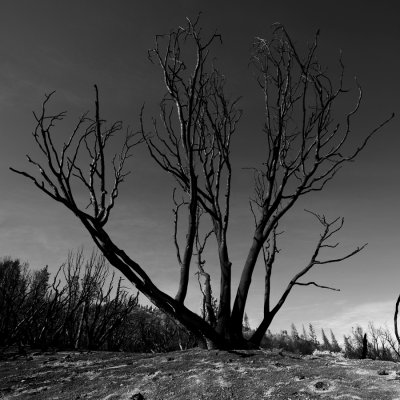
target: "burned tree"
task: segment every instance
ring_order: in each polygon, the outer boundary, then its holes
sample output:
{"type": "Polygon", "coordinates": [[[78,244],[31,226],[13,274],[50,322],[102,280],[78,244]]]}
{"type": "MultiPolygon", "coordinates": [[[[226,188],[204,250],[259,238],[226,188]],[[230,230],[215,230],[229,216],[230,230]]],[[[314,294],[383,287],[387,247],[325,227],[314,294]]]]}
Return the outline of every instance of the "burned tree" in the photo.
{"type": "Polygon", "coordinates": [[[145,133],[143,113],[141,115],[142,134],[151,155],[159,166],[174,177],[182,191],[187,194],[187,204],[189,216],[184,256],[181,260],[178,252],[181,274],[176,300],[183,304],[187,291],[190,263],[196,236],[196,227],[199,223],[199,208],[210,216],[214,235],[217,243],[221,277],[218,315],[216,332],[229,339],[229,322],[231,310],[231,263],[228,252],[227,235],[229,220],[232,170],[230,158],[230,148],[231,140],[241,116],[241,111],[237,107],[238,98],[230,102],[225,93],[225,78],[209,61],[210,51],[215,42],[221,41],[221,36],[214,34],[203,40],[197,21],[193,23],[189,21],[186,29],[180,28],[167,35],[157,36],[154,48],[148,52],[150,59],[159,65],[162,71],[167,92],[161,103],[161,130],[157,124],[157,120],[153,118],[153,135],[145,133]],[[185,54],[195,51],[194,59],[185,60],[185,54]]]}
{"type": "Polygon", "coordinates": [[[341,229],[344,221],[339,219],[328,222],[324,215],[313,214],[322,225],[323,231],[308,265],[295,275],[274,307],[270,307],[270,294],[271,272],[278,251],[276,234],[279,223],[300,197],[314,191],[321,191],[344,164],[354,160],[375,133],[381,129],[393,116],[386,120],[368,134],[357,148],[346,155],[347,145],[350,134],[352,119],[359,109],[362,96],[361,88],[356,81],[359,94],[353,109],[344,116],[344,123],[334,120],[332,111],[347,91],[344,86],[344,67],[340,57],[339,62],[341,72],[336,86],[317,58],[318,39],[319,31],[305,54],[301,56],[284,26],[277,24],[271,42],[261,38],[256,38],[253,51],[252,64],[255,69],[258,84],[263,94],[265,114],[264,131],[266,146],[266,157],[262,168],[254,168],[255,195],[251,204],[256,226],[251,247],[245,262],[233,308],[231,326],[236,335],[240,335],[242,319],[253,273],[260,252],[265,244],[270,247],[265,261],[266,273],[265,284],[264,317],[251,340],[257,344],[286,299],[294,285],[318,285],[313,282],[301,284],[298,280],[306,274],[314,265],[338,262],[350,257],[362,250],[363,246],[346,255],[336,259],[318,260],[319,252],[327,247],[336,247],[338,244],[329,244],[329,239],[341,229]]]}
{"type": "Polygon", "coordinates": [[[344,86],[344,66],[339,58],[341,70],[336,85],[317,59],[318,35],[302,56],[282,25],[275,26],[271,41],[259,38],[255,41],[252,62],[264,100],[265,116],[264,126],[265,156],[261,167],[254,167],[255,192],[251,202],[255,228],[234,299],[231,290],[231,263],[227,238],[229,225],[232,173],[231,142],[242,113],[238,106],[238,99],[229,99],[225,91],[226,79],[213,63],[209,53],[220,41],[220,35],[204,36],[198,21],[188,21],[186,26],[156,37],[155,46],[149,53],[150,60],[161,67],[166,93],[160,104],[160,120],[154,118],[151,129],[146,125],[144,109],[140,112],[141,132],[127,135],[120,151],[110,161],[105,150],[122,129],[120,122],[108,127],[101,117],[97,86],[94,117],[83,116],[59,152],[52,141],[54,125],[65,117],[65,113],[52,115],[47,112],[47,106],[53,94],[46,96],[41,112],[35,115],[37,125],[33,136],[46,162],[37,162],[28,156],[29,163],[38,168],[39,175],[15,169],[11,170],[30,179],[42,191],[71,210],[81,221],[106,259],[160,309],[177,320],[198,337],[207,341],[208,345],[223,348],[258,346],[268,327],[294,287],[313,285],[321,288],[334,289],[314,282],[300,281],[314,266],[339,262],[357,254],[364,246],[333,259],[322,259],[321,252],[326,248],[336,248],[338,243],[330,242],[343,225],[343,219],[328,220],[324,215],[310,212],[322,226],[322,232],[308,263],[292,278],[276,305],[270,305],[271,272],[277,261],[280,222],[302,196],[323,189],[343,165],[355,159],[375,133],[381,129],[393,116],[368,133],[358,147],[350,151],[348,142],[352,120],[360,105],[362,91],[357,83],[359,94],[354,107],[336,124],[332,112],[333,108],[347,92],[344,86]],[[114,243],[105,229],[119,192],[120,186],[127,174],[126,163],[134,147],[145,142],[152,158],[160,168],[174,177],[182,200],[177,202],[174,191],[175,211],[174,240],[180,274],[177,294],[172,297],[160,290],[147,275],[146,268],[139,265],[114,243]],[[262,253],[265,265],[264,319],[249,340],[243,338],[242,328],[246,304],[254,271],[262,253]],[[200,317],[185,306],[191,267],[197,255],[199,277],[205,278],[206,318],[200,317]],[[217,314],[213,311],[209,276],[204,267],[203,253],[206,239],[214,238],[218,251],[220,282],[217,314]],[[178,215],[185,210],[187,217],[186,233],[183,244],[178,241],[178,215]],[[89,195],[89,207],[80,204],[75,192],[78,181],[89,195]],[[201,236],[199,232],[200,219],[210,224],[210,233],[201,236]]]}

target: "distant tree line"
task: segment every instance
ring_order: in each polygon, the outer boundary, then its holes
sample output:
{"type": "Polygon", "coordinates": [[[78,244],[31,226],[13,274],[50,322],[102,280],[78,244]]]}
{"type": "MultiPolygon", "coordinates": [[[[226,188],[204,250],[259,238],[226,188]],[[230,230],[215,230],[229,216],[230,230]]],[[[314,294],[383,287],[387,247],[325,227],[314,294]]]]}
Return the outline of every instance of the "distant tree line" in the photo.
{"type": "Polygon", "coordinates": [[[8,257],[0,259],[0,348],[18,345],[23,348],[27,346],[44,350],[51,348],[62,349],[81,349],[144,352],[160,352],[186,348],[198,345],[192,336],[177,323],[155,308],[142,306],[138,302],[138,295],[131,295],[124,289],[122,278],[116,279],[114,273],[111,274],[103,256],[93,253],[87,261],[84,257],[83,251],[79,250],[75,253],[71,252],[52,280],[47,266],[37,271],[30,270],[28,264],[8,257]]]}
{"type": "Polygon", "coordinates": [[[279,349],[294,353],[306,355],[312,354],[316,351],[322,351],[336,353],[342,353],[345,358],[358,359],[367,358],[377,360],[400,361],[400,350],[397,342],[387,328],[376,328],[371,322],[365,332],[361,326],[353,327],[351,335],[344,335],[342,347],[338,342],[332,330],[331,329],[328,336],[323,328],[321,329],[320,342],[314,327],[310,322],[307,329],[303,326],[300,334],[295,325],[291,324],[291,332],[283,330],[278,333],[272,333],[269,329],[262,340],[262,347],[272,349],[279,349]]]}
{"type": "MultiPolygon", "coordinates": [[[[52,280],[47,266],[37,271],[30,270],[28,264],[8,257],[0,259],[0,353],[11,346],[28,347],[45,350],[52,349],[81,349],[138,352],[164,352],[187,349],[204,344],[191,333],[176,321],[155,307],[139,305],[138,295],[129,294],[123,286],[122,278],[116,279],[114,273],[111,273],[104,257],[93,252],[89,258],[85,259],[82,248],[75,253],[70,252],[65,263],[61,265],[52,280]]],[[[274,334],[269,329],[261,341],[261,347],[269,349],[279,349],[300,354],[311,354],[316,351],[341,352],[346,358],[365,358],[396,361],[400,360],[400,352],[398,344],[388,329],[376,328],[371,322],[366,332],[359,325],[352,329],[352,334],[343,338],[343,345],[340,346],[332,330],[328,334],[321,328],[320,342],[313,324],[309,324],[306,330],[303,324],[301,334],[293,323],[289,334],[286,330],[274,334]]],[[[250,337],[253,333],[246,313],[244,314],[243,337],[250,337]]],[[[207,319],[207,312],[203,309],[201,314],[202,318],[207,319]]]]}
{"type": "Polygon", "coordinates": [[[271,349],[279,349],[291,352],[305,355],[312,354],[315,350],[334,352],[342,352],[342,348],[340,347],[332,330],[330,330],[330,335],[331,339],[329,340],[323,328],[321,331],[322,344],[318,339],[314,326],[310,323],[307,330],[306,330],[303,324],[302,333],[299,333],[295,325],[291,324],[291,332],[283,330],[278,333],[272,333],[269,329],[263,339],[262,344],[263,347],[271,349]]]}
{"type": "Polygon", "coordinates": [[[352,329],[352,336],[344,336],[344,355],[349,358],[367,358],[376,360],[399,361],[400,359],[400,352],[399,343],[393,337],[388,328],[376,328],[371,321],[366,331],[364,331],[362,327],[358,326],[352,329]]]}

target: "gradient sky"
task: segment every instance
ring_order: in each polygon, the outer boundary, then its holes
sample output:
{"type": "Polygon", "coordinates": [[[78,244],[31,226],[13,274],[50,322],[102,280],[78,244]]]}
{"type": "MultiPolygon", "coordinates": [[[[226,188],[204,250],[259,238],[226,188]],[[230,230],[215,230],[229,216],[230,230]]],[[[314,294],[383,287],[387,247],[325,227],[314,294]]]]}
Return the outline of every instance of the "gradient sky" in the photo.
{"type": "MultiPolygon", "coordinates": [[[[337,56],[342,48],[349,86],[355,74],[364,90],[363,103],[352,128],[355,143],[393,112],[399,112],[400,31],[396,1],[365,2],[361,1],[198,1],[194,0],[98,1],[2,0],[0,16],[0,186],[0,256],[18,257],[29,262],[34,269],[48,265],[52,272],[64,261],[69,251],[83,245],[89,250],[93,247],[90,238],[73,215],[34,188],[27,180],[10,172],[9,167],[26,168],[25,153],[35,153],[31,132],[34,126],[32,111],[38,109],[45,93],[55,90],[54,109],[68,111],[68,119],[57,132],[61,141],[82,112],[93,108],[93,83],[99,85],[103,115],[109,121],[122,120],[136,130],[140,107],[145,101],[147,115],[154,113],[164,91],[160,71],[147,60],[147,49],[152,47],[154,35],[167,32],[201,11],[204,29],[209,32],[217,29],[223,36],[223,45],[215,49],[218,65],[227,75],[229,92],[234,96],[243,96],[241,103],[244,114],[233,144],[235,170],[230,231],[230,252],[233,263],[234,291],[250,241],[253,224],[248,205],[251,188],[251,176],[242,168],[257,165],[261,156],[257,144],[263,123],[262,98],[248,67],[251,45],[255,36],[270,38],[271,24],[281,21],[299,45],[312,40],[315,30],[321,29],[320,56],[334,74],[337,69],[337,56]]],[[[400,121],[398,117],[376,137],[355,163],[346,166],[324,192],[313,194],[303,199],[285,221],[279,262],[273,273],[275,299],[296,271],[304,265],[319,235],[319,226],[304,207],[331,217],[344,216],[346,225],[336,238],[343,244],[334,254],[339,256],[364,243],[369,244],[361,254],[340,264],[322,265],[305,279],[342,289],[336,292],[310,287],[296,287],[271,327],[273,331],[288,329],[293,321],[298,327],[311,321],[315,326],[333,330],[339,338],[357,324],[365,326],[370,321],[391,327],[394,304],[400,288],[399,173],[400,121]]],[[[130,165],[133,173],[124,187],[108,227],[115,241],[143,266],[161,288],[172,294],[176,292],[178,271],[172,239],[172,180],[156,167],[143,148],[137,152],[130,165]]],[[[247,310],[253,328],[261,318],[263,287],[263,267],[258,265],[247,310]]],[[[199,309],[200,295],[193,269],[189,307],[199,309]]],[[[206,266],[216,282],[220,279],[213,268],[215,261],[211,258],[206,266]]]]}

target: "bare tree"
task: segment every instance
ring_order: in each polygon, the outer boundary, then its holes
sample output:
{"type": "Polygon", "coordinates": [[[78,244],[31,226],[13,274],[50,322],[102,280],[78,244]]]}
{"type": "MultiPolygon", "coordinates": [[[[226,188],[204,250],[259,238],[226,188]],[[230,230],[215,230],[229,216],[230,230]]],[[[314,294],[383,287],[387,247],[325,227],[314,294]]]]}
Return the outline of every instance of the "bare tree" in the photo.
{"type": "Polygon", "coordinates": [[[52,138],[52,134],[55,124],[65,118],[66,112],[48,114],[46,108],[54,92],[46,96],[39,114],[34,113],[37,124],[32,136],[48,164],[40,163],[27,156],[28,162],[38,169],[40,176],[36,176],[28,172],[11,168],[11,170],[28,178],[42,191],[54,200],[61,203],[73,212],[85,227],[104,256],[117,269],[159,308],[180,322],[190,331],[199,337],[208,337],[221,348],[225,346],[223,339],[199,316],[183,306],[182,301],[176,300],[156,287],[142,267],[134,261],[114,243],[104,228],[108,220],[119,192],[119,188],[128,173],[124,169],[126,160],[130,157],[132,148],[142,141],[135,134],[127,133],[119,152],[107,163],[105,149],[109,143],[122,128],[121,123],[117,122],[108,127],[100,117],[98,90],[95,85],[96,98],[95,105],[95,115],[91,119],[86,113],[80,118],[71,135],[58,152],[52,138]],[[80,206],[73,188],[80,183],[86,190],[90,199],[88,206],[80,206]],[[88,156],[90,161],[85,172],[82,165],[88,156]],[[107,173],[110,168],[113,174],[113,181],[109,183],[110,177],[107,173]]]}
{"type": "Polygon", "coordinates": [[[67,142],[58,150],[51,139],[55,124],[66,116],[64,112],[52,115],[47,112],[47,105],[52,95],[46,96],[41,112],[35,115],[37,125],[33,136],[47,163],[38,162],[28,157],[29,163],[38,168],[39,175],[15,169],[11,170],[30,179],[43,192],[68,208],[78,217],[110,264],[121,271],[134,285],[160,309],[177,320],[194,334],[219,348],[258,346],[272,320],[296,285],[334,289],[314,282],[299,281],[315,266],[339,262],[359,253],[364,246],[359,247],[347,254],[329,259],[321,257],[322,250],[336,248],[339,244],[331,241],[343,225],[343,219],[328,220],[325,216],[310,212],[322,226],[322,232],[308,263],[293,277],[275,306],[270,305],[271,272],[277,260],[279,223],[302,196],[323,189],[343,165],[354,160],[371,139],[393,116],[372,130],[355,149],[349,150],[349,141],[353,117],[359,109],[362,94],[360,86],[356,83],[359,93],[354,108],[345,115],[342,123],[333,119],[333,108],[347,92],[344,86],[344,66],[339,58],[341,70],[336,85],[317,59],[318,33],[304,55],[300,53],[284,27],[277,24],[270,41],[259,38],[255,40],[252,62],[264,100],[265,114],[264,128],[265,142],[265,158],[261,167],[254,168],[255,193],[251,203],[255,224],[252,242],[245,261],[235,299],[231,295],[231,261],[228,249],[228,234],[232,175],[231,142],[242,113],[238,106],[238,99],[230,100],[225,92],[226,80],[212,62],[210,52],[221,39],[219,34],[203,35],[198,19],[165,35],[156,36],[154,48],[149,51],[150,60],[160,66],[167,92],[160,105],[161,120],[153,119],[151,132],[146,131],[144,109],[140,113],[141,135],[127,134],[120,151],[110,161],[106,156],[109,143],[122,128],[120,122],[107,127],[101,116],[97,86],[94,117],[82,116],[67,142]],[[114,243],[105,229],[119,192],[119,188],[127,174],[125,164],[133,148],[141,142],[145,142],[153,160],[175,179],[183,200],[175,203],[174,239],[180,273],[177,295],[173,298],[156,287],[143,268],[114,243]],[[220,281],[218,313],[215,322],[211,313],[207,321],[185,307],[191,265],[197,249],[199,274],[207,280],[202,256],[205,244],[199,238],[199,217],[209,219],[218,250],[220,281]],[[261,252],[264,256],[265,275],[264,318],[249,340],[243,338],[243,317],[253,274],[261,252]],[[183,243],[179,243],[177,216],[186,207],[187,220],[186,234],[183,243]],[[90,200],[87,209],[78,203],[75,190],[77,182],[87,191],[90,200]]]}
{"type": "Polygon", "coordinates": [[[333,118],[332,110],[347,91],[344,87],[344,67],[340,57],[339,61],[341,72],[336,86],[320,64],[317,57],[319,31],[303,56],[300,53],[283,25],[277,24],[271,41],[260,38],[255,39],[252,61],[259,86],[263,93],[265,113],[264,131],[266,143],[266,157],[262,168],[254,168],[255,195],[252,201],[256,223],[253,239],[242,273],[232,312],[232,328],[236,335],[240,335],[242,320],[253,273],[259,254],[265,243],[273,242],[266,264],[266,278],[264,308],[264,318],[251,340],[257,344],[286,299],[294,285],[318,285],[313,282],[305,283],[298,282],[313,266],[341,261],[350,257],[362,250],[363,246],[344,256],[334,259],[321,261],[317,259],[321,250],[338,245],[327,242],[342,228],[343,220],[328,222],[324,216],[314,214],[323,227],[323,231],[308,265],[293,277],[282,296],[274,307],[270,307],[270,287],[271,271],[276,259],[277,248],[276,244],[278,223],[302,196],[314,191],[321,191],[344,164],[354,160],[373,135],[391,119],[393,115],[367,134],[360,145],[346,155],[353,117],[359,108],[362,95],[361,87],[357,84],[359,95],[354,108],[344,116],[344,123],[336,122],[333,118]]]}
{"type": "Polygon", "coordinates": [[[167,92],[161,103],[161,128],[157,125],[157,120],[153,118],[153,136],[145,133],[142,111],[141,116],[142,134],[151,155],[160,167],[173,176],[184,193],[188,195],[187,205],[189,217],[184,255],[181,261],[178,250],[178,257],[181,267],[181,274],[178,292],[175,299],[182,304],[187,292],[190,265],[196,234],[198,207],[202,208],[211,217],[212,225],[217,244],[221,276],[219,306],[216,332],[229,339],[229,322],[231,310],[231,263],[228,252],[227,235],[229,220],[232,170],[230,159],[230,148],[231,140],[241,116],[241,111],[237,107],[238,98],[230,102],[225,93],[225,78],[209,60],[210,51],[215,42],[221,41],[220,35],[214,33],[205,39],[202,38],[197,19],[194,23],[187,19],[187,28],[179,28],[169,34],[156,37],[155,46],[149,53],[150,59],[159,65],[162,71],[167,92]],[[194,59],[185,60],[185,54],[194,50],[195,54],[194,59]]]}

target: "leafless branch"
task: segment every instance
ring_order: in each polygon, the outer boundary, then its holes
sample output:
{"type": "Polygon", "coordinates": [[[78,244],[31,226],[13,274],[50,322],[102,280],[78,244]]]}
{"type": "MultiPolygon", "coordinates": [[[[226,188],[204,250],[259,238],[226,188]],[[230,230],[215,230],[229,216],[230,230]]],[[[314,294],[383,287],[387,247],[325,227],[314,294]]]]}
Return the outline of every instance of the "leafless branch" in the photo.
{"type": "Polygon", "coordinates": [[[340,289],[333,288],[328,286],[324,286],[316,283],[317,282],[312,281],[310,282],[305,283],[301,282],[295,282],[295,286],[296,285],[306,286],[313,285],[320,288],[327,289],[335,291],[340,291],[340,289]]]}

